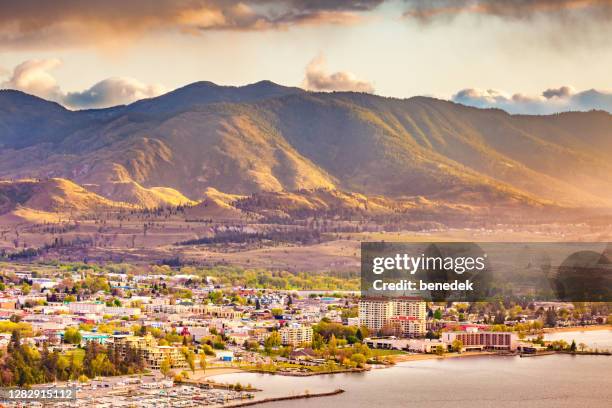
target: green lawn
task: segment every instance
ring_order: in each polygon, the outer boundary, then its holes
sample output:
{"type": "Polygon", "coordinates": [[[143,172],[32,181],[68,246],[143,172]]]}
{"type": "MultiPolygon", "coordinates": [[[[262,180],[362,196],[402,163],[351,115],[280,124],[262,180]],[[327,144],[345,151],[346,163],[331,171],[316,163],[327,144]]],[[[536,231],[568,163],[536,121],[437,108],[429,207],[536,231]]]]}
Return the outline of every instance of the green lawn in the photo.
{"type": "Polygon", "coordinates": [[[396,355],[407,354],[405,351],[399,350],[376,349],[371,349],[372,355],[372,357],[379,357],[383,356],[396,355]]]}

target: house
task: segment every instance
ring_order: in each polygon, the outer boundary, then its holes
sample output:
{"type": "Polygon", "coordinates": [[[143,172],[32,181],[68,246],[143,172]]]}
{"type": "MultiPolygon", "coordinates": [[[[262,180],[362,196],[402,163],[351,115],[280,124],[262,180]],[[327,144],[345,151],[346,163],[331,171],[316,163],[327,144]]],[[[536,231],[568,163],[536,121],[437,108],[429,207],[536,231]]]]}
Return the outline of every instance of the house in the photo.
{"type": "Polygon", "coordinates": [[[232,362],[234,359],[234,354],[232,351],[220,350],[215,353],[217,358],[221,361],[226,362],[232,362]]]}

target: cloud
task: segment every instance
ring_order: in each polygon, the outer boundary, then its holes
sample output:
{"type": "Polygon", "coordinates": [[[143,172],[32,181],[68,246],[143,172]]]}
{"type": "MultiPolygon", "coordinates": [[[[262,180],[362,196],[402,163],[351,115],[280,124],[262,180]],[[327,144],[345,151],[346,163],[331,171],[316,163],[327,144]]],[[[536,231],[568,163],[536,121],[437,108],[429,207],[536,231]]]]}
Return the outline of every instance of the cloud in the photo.
{"type": "Polygon", "coordinates": [[[285,28],[296,25],[313,24],[343,24],[355,22],[361,13],[373,10],[385,0],[156,0],[111,0],[88,2],[85,6],[81,0],[22,0],[12,2],[0,1],[0,47],[16,49],[92,45],[120,45],[147,32],[171,30],[194,34],[209,30],[257,30],[285,28]]]}
{"type": "Polygon", "coordinates": [[[481,108],[498,108],[514,114],[549,114],[567,111],[578,111],[601,110],[612,112],[612,92],[599,91],[594,89],[577,92],[569,86],[563,86],[558,88],[547,89],[537,96],[531,96],[520,94],[509,94],[503,91],[491,89],[483,90],[470,88],[461,90],[452,97],[453,101],[466,105],[481,108]]]}
{"type": "Polygon", "coordinates": [[[550,88],[546,90],[542,93],[542,96],[547,99],[556,98],[566,98],[570,96],[574,92],[573,88],[572,88],[568,86],[563,86],[559,88],[550,88]]]}
{"type": "Polygon", "coordinates": [[[34,59],[23,62],[15,67],[10,78],[3,82],[0,87],[5,88],[16,89],[39,96],[46,99],[55,100],[59,99],[61,94],[59,87],[55,79],[48,71],[53,69],[61,65],[61,61],[57,59],[34,59]]]}
{"type": "Polygon", "coordinates": [[[486,16],[494,16],[511,20],[521,20],[530,19],[540,16],[546,16],[568,21],[587,18],[609,20],[612,16],[612,0],[474,0],[404,0],[406,7],[404,16],[418,19],[422,21],[430,21],[438,18],[455,16],[461,14],[469,13],[486,16]]]}
{"type": "Polygon", "coordinates": [[[48,72],[61,65],[61,61],[57,59],[41,59],[39,60],[28,60],[16,66],[9,78],[0,84],[0,88],[15,89],[63,104],[68,107],[77,109],[106,107],[130,103],[136,100],[160,95],[166,91],[162,85],[148,85],[131,78],[110,78],[99,82],[88,89],[81,92],[67,92],[62,91],[55,78],[48,72]]]}
{"type": "Polygon", "coordinates": [[[326,72],[326,62],[323,55],[319,55],[310,62],[306,68],[306,75],[303,84],[304,88],[316,91],[348,91],[374,93],[374,86],[369,82],[358,79],[355,75],[350,72],[344,71],[329,73],[326,72]]]}
{"type": "Polygon", "coordinates": [[[99,82],[87,90],[80,92],[71,92],[65,95],[63,99],[65,105],[82,108],[92,108],[114,106],[129,103],[138,100],[157,96],[165,92],[164,87],[156,84],[148,85],[131,78],[118,77],[116,78],[109,78],[99,82]]]}

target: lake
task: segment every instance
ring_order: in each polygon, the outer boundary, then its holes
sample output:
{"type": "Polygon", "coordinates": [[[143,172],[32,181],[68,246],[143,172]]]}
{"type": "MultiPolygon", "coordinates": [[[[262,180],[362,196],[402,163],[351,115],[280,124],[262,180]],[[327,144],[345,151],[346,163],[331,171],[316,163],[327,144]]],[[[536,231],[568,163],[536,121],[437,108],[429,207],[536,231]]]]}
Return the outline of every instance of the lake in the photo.
{"type": "Polygon", "coordinates": [[[612,350],[612,330],[592,330],[590,331],[574,331],[550,333],[545,334],[544,339],[549,341],[564,340],[570,344],[574,339],[577,344],[582,343],[586,344],[588,348],[601,350],[605,349],[612,350]]]}
{"type": "MultiPolygon", "coordinates": [[[[550,355],[530,358],[487,356],[418,361],[401,363],[391,368],[373,370],[366,373],[315,376],[302,378],[250,373],[231,374],[216,376],[215,381],[249,383],[265,391],[256,394],[260,398],[301,394],[307,390],[311,393],[323,392],[341,388],[347,392],[336,396],[262,404],[261,407],[313,407],[336,408],[375,407],[393,408],[398,407],[430,408],[441,407],[468,408],[483,407],[500,408],[509,407],[532,408],[557,407],[609,407],[612,400],[612,357],[598,356],[550,355]]],[[[584,336],[593,338],[597,332],[584,332],[581,339],[574,332],[576,342],[589,342],[584,336]]]]}

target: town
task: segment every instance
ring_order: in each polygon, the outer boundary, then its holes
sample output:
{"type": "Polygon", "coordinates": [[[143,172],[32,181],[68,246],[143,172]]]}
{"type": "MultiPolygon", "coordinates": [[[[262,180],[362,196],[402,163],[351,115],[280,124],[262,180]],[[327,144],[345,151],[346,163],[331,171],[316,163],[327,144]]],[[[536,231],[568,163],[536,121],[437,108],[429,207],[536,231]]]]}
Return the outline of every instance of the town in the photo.
{"type": "Polygon", "coordinates": [[[75,406],[94,402],[99,407],[154,406],[162,396],[167,406],[179,407],[232,404],[255,398],[258,390],[247,384],[227,384],[215,382],[213,373],[235,370],[298,376],[359,371],[391,365],[414,356],[468,355],[474,353],[513,355],[535,355],[549,352],[610,353],[606,350],[592,350],[585,345],[560,341],[548,342],[541,337],[544,330],[564,327],[605,325],[612,322],[608,303],[580,303],[530,302],[510,299],[483,303],[425,302],[416,298],[361,298],[356,291],[309,291],[298,288],[272,289],[236,284],[204,270],[156,265],[146,268],[123,264],[101,266],[83,263],[62,264],[54,263],[6,263],[0,265],[0,383],[5,387],[77,387],[77,400],[56,402],[56,406],[75,406]]]}

